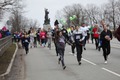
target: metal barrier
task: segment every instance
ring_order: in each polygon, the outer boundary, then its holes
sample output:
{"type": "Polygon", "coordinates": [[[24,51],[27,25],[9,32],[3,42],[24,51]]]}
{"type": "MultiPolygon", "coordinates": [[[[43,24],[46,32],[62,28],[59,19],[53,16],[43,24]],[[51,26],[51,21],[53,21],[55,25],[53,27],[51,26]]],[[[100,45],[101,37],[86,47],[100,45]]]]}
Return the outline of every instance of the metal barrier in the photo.
{"type": "Polygon", "coordinates": [[[1,57],[6,50],[12,43],[12,36],[10,36],[0,39],[0,55],[1,57]]]}

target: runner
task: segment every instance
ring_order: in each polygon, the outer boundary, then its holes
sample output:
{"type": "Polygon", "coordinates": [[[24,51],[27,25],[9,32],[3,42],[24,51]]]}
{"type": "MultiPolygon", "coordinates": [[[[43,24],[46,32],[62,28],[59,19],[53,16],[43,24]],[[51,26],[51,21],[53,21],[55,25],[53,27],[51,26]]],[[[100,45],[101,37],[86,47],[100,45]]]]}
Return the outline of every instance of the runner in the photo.
{"type": "Polygon", "coordinates": [[[57,31],[58,33],[59,29],[57,26],[56,28],[54,28],[52,35],[53,40],[55,47],[56,52],[56,56],[58,56],[58,49],[56,43],[57,31]]]}
{"type": "Polygon", "coordinates": [[[76,28],[73,33],[74,35],[74,39],[76,47],[77,55],[77,60],[79,65],[81,65],[81,61],[83,49],[83,42],[85,38],[85,36],[83,30],[79,29],[79,27],[77,25],[76,28]]]}
{"type": "Polygon", "coordinates": [[[34,30],[33,27],[30,31],[30,46],[31,48],[34,47],[34,39],[35,33],[34,35],[34,30]]]}
{"type": "Polygon", "coordinates": [[[64,62],[64,58],[65,46],[65,38],[62,33],[62,31],[58,31],[57,33],[56,42],[58,50],[59,55],[58,64],[60,64],[60,60],[61,61],[63,69],[63,71],[66,67],[64,62]]]}
{"type": "Polygon", "coordinates": [[[112,32],[109,30],[108,29],[107,25],[104,25],[104,29],[101,34],[100,36],[102,43],[103,54],[105,62],[106,64],[107,62],[107,60],[109,55],[111,51],[110,40],[112,40],[112,32]]]}
{"type": "Polygon", "coordinates": [[[23,43],[26,53],[27,55],[29,51],[29,49],[30,37],[29,36],[26,31],[25,33],[24,31],[23,39],[23,43]]]}
{"type": "Polygon", "coordinates": [[[99,35],[98,28],[98,24],[96,24],[92,31],[93,33],[93,37],[95,40],[96,51],[98,49],[99,39],[99,35]]]}
{"type": "Polygon", "coordinates": [[[45,47],[46,40],[47,36],[45,30],[43,28],[40,33],[41,44],[43,48],[44,47],[45,47]]]}
{"type": "Polygon", "coordinates": [[[85,51],[86,49],[85,45],[86,46],[87,34],[88,28],[84,27],[86,26],[85,23],[82,23],[82,26],[80,28],[80,32],[82,29],[83,33],[83,34],[85,37],[83,41],[83,47],[85,51]]]}

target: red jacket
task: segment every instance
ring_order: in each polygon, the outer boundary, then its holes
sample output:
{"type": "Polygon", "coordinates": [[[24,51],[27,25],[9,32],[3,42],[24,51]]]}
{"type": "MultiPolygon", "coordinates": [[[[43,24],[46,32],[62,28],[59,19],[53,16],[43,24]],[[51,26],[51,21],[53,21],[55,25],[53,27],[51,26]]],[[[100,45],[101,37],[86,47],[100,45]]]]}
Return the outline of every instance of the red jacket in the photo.
{"type": "Polygon", "coordinates": [[[42,31],[40,33],[40,39],[45,39],[46,37],[46,32],[42,31]]]}
{"type": "Polygon", "coordinates": [[[92,33],[93,31],[93,37],[95,38],[99,38],[98,28],[93,28],[92,33]]]}

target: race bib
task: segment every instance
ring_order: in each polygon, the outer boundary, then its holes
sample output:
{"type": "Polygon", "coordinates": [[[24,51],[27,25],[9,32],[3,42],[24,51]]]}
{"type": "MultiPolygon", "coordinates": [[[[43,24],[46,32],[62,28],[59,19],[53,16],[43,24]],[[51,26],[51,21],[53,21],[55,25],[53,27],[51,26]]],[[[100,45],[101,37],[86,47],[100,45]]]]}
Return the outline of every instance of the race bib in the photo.
{"type": "Polygon", "coordinates": [[[63,33],[66,33],[66,31],[63,31],[63,33]]]}
{"type": "Polygon", "coordinates": [[[28,40],[25,40],[25,42],[28,42],[28,40]]]}
{"type": "Polygon", "coordinates": [[[76,39],[80,39],[80,36],[76,36],[76,39]]]}

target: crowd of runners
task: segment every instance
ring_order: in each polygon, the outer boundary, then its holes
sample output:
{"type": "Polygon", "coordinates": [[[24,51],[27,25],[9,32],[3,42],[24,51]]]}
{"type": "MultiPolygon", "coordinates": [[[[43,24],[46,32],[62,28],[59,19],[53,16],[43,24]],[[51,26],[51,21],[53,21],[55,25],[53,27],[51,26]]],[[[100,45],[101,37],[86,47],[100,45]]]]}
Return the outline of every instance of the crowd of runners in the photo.
{"type": "Polygon", "coordinates": [[[55,46],[56,56],[59,56],[58,63],[59,64],[61,63],[64,70],[66,67],[64,61],[64,56],[65,48],[67,44],[70,46],[71,46],[71,51],[73,55],[77,55],[77,59],[78,65],[81,65],[81,61],[82,55],[83,50],[87,50],[86,45],[86,43],[91,43],[95,44],[95,49],[100,51],[101,49],[103,50],[103,54],[105,62],[106,64],[109,55],[111,51],[110,42],[111,39],[112,41],[112,33],[109,29],[109,27],[110,26],[106,25],[102,20],[100,25],[96,24],[92,25],[94,26],[89,26],[88,24],[82,23],[81,26],[75,25],[77,26],[72,26],[68,27],[62,26],[62,30],[60,27],[59,29],[59,24],[53,24],[55,25],[54,29],[48,28],[48,30],[43,29],[45,28],[40,28],[37,30],[33,28],[30,28],[29,31],[27,31],[15,32],[13,36],[14,36],[14,41],[17,42],[21,43],[23,48],[25,49],[27,55],[29,52],[29,48],[37,48],[39,44],[42,48],[47,47],[50,49],[51,49],[51,43],[53,42],[55,46]]]}

